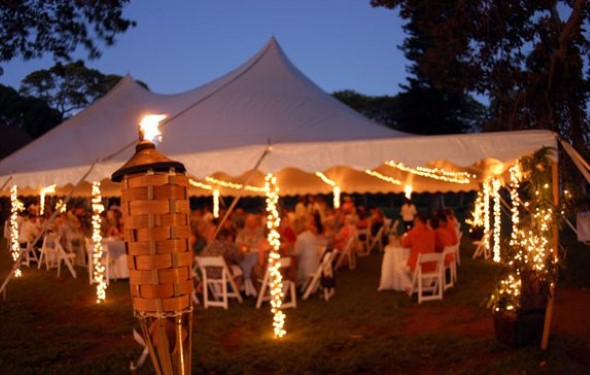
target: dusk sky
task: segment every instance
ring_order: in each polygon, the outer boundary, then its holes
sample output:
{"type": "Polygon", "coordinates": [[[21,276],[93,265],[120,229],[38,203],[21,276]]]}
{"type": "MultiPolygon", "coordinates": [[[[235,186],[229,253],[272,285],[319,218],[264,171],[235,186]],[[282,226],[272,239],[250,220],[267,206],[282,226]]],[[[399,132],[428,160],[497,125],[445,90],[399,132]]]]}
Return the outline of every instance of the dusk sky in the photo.
{"type": "MultiPolygon", "coordinates": [[[[287,55],[298,68],[327,92],[350,89],[369,95],[395,95],[399,90],[399,84],[405,82],[407,61],[397,47],[403,42],[402,22],[395,11],[371,7],[368,0],[251,0],[247,1],[227,0],[171,1],[149,0],[133,0],[123,13],[138,23],[136,27],[119,36],[115,46],[103,49],[103,55],[99,60],[87,61],[87,65],[106,74],[128,74],[147,83],[152,91],[160,93],[179,93],[201,85],[239,66],[263,47],[271,37],[275,36],[287,55]]],[[[49,58],[24,62],[20,58],[3,64],[5,72],[0,78],[0,83],[18,88],[22,79],[32,71],[52,67],[53,61],[49,58]]]]}

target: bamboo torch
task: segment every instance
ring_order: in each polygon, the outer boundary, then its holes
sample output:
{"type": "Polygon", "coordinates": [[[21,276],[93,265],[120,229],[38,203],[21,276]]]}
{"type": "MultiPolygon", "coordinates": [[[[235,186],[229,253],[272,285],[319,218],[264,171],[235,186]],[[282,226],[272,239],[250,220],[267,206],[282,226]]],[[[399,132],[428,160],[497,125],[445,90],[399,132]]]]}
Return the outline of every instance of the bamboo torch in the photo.
{"type": "Polygon", "coordinates": [[[151,115],[142,120],[136,152],[131,159],[112,175],[112,181],[121,182],[121,206],[123,213],[124,235],[128,250],[128,265],[130,273],[130,286],[134,312],[139,321],[156,373],[161,374],[190,374],[191,363],[192,306],[190,298],[193,288],[190,272],[193,258],[189,243],[189,220],[188,181],[183,164],[169,159],[158,152],[152,140],[159,135],[158,123],[165,116],[151,115]]]}

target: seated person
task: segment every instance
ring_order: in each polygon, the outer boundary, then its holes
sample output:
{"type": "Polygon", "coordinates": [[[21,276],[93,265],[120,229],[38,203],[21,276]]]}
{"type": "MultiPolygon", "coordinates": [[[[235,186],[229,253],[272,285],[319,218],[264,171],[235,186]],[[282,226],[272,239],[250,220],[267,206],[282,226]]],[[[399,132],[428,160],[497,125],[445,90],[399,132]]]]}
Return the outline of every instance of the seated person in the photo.
{"type": "MultiPolygon", "coordinates": [[[[245,256],[237,247],[233,241],[233,238],[230,231],[223,229],[218,233],[217,238],[206,246],[200,256],[222,256],[227,264],[229,271],[232,275],[242,275],[243,271],[239,265],[245,256]]],[[[215,278],[221,278],[221,270],[217,268],[213,268],[207,271],[209,276],[215,278]]],[[[241,279],[236,279],[236,286],[239,290],[241,279]]]]}
{"type": "Polygon", "coordinates": [[[318,246],[317,229],[313,219],[308,219],[305,224],[304,229],[297,237],[294,248],[293,255],[297,257],[297,284],[301,285],[305,283],[311,274],[315,272],[319,264],[318,251],[318,246]]]}
{"type": "MultiPolygon", "coordinates": [[[[443,215],[439,215],[434,217],[431,221],[431,225],[435,232],[435,251],[441,253],[443,252],[445,247],[449,246],[453,246],[457,243],[454,239],[446,224],[446,217],[443,215]]],[[[454,254],[448,254],[445,258],[444,262],[445,266],[449,265],[454,259],[454,254]]]]}
{"type": "Polygon", "coordinates": [[[335,239],[334,248],[339,251],[343,251],[348,243],[350,238],[356,234],[355,218],[351,215],[346,215],[344,221],[344,226],[336,233],[335,239]]]}
{"type": "Polygon", "coordinates": [[[415,217],[413,226],[409,231],[405,233],[401,240],[401,244],[403,247],[410,248],[410,254],[407,263],[409,270],[413,273],[416,266],[419,254],[424,253],[431,253],[435,251],[435,233],[428,225],[428,215],[421,213],[415,217]]]}
{"type": "Polygon", "coordinates": [[[260,224],[259,216],[252,214],[247,214],[244,226],[238,233],[235,241],[239,249],[245,252],[255,252],[259,251],[262,244],[265,239],[263,230],[260,224]]]}

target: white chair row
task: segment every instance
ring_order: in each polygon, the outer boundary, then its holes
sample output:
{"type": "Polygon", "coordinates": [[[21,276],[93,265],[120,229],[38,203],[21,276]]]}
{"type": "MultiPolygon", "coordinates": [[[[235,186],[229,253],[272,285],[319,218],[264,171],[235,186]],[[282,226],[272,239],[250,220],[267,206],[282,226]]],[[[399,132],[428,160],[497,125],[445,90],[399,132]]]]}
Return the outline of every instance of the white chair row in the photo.
{"type": "Polygon", "coordinates": [[[384,249],[383,243],[385,238],[386,240],[391,235],[397,235],[397,229],[399,225],[399,220],[392,221],[392,219],[385,219],[382,225],[374,236],[370,234],[371,232],[370,228],[364,229],[358,232],[360,247],[359,255],[364,256],[369,255],[372,250],[376,248],[383,253],[384,249]],[[359,239],[362,235],[363,240],[359,239]]]}
{"type": "Polygon", "coordinates": [[[418,293],[418,303],[422,303],[423,301],[442,300],[444,291],[454,286],[457,281],[457,267],[458,245],[444,247],[443,253],[427,253],[419,254],[415,270],[412,279],[412,285],[409,294],[418,293]],[[445,261],[448,257],[449,261],[445,261]]]}
{"type": "Polygon", "coordinates": [[[40,249],[40,255],[38,263],[38,269],[40,269],[44,260],[46,269],[57,268],[57,277],[60,277],[62,262],[68,268],[72,276],[76,279],[77,275],[73,265],[73,261],[76,257],[76,253],[69,253],[65,251],[60,242],[61,237],[54,233],[47,233],[44,238],[42,247],[40,249]]]}

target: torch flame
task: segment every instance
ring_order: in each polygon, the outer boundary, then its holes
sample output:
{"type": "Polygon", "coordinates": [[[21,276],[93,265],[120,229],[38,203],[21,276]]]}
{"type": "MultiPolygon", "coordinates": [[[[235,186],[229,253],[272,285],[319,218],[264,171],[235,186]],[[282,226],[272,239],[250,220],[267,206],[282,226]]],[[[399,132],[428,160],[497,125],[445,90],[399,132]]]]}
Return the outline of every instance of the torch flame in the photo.
{"type": "Polygon", "coordinates": [[[166,118],[168,116],[163,114],[159,114],[157,115],[148,115],[144,116],[140,123],[140,132],[143,136],[141,138],[152,142],[161,141],[161,133],[159,129],[159,122],[166,118]]]}

